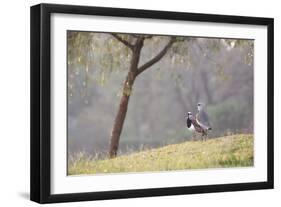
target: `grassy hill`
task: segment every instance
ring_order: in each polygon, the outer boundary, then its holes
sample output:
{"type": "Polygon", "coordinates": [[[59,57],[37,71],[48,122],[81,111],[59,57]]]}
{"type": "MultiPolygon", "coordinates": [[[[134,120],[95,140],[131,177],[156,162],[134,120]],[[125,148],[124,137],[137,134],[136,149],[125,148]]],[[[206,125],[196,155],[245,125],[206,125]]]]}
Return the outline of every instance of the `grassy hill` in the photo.
{"type": "Polygon", "coordinates": [[[247,134],[238,134],[240,135],[235,135],[211,139],[204,142],[200,141],[189,141],[182,143],[170,145],[163,147],[139,152],[128,155],[122,155],[113,159],[97,160],[94,159],[85,155],[72,159],[68,164],[68,175],[87,174],[107,173],[128,172],[161,171],[176,170],[192,169],[215,168],[236,167],[253,166],[253,135],[247,134]]]}

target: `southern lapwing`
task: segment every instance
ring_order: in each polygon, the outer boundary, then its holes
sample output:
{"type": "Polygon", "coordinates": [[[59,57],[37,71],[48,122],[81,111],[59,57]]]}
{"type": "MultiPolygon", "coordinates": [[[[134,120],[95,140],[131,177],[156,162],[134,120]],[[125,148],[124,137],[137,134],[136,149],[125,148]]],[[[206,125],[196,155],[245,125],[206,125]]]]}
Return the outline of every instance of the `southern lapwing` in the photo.
{"type": "Polygon", "coordinates": [[[196,115],[196,121],[200,127],[201,127],[204,132],[203,134],[202,132],[202,137],[203,141],[205,136],[205,140],[207,139],[208,135],[208,131],[211,130],[212,130],[209,120],[208,115],[204,110],[203,108],[203,104],[202,103],[198,103],[197,106],[198,111],[196,115]]]}
{"type": "Polygon", "coordinates": [[[207,135],[205,130],[198,124],[195,118],[195,116],[194,118],[191,112],[188,112],[187,121],[186,120],[187,126],[187,127],[191,132],[192,130],[192,140],[193,140],[195,136],[195,132],[200,133],[201,133],[202,137],[207,135]]]}

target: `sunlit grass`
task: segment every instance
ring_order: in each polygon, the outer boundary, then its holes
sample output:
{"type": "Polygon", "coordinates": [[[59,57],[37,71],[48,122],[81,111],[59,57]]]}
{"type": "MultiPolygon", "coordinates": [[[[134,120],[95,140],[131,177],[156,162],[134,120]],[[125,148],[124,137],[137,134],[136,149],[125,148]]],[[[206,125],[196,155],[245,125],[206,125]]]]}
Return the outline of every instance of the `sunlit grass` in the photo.
{"type": "Polygon", "coordinates": [[[205,142],[199,141],[189,141],[182,143],[170,145],[160,148],[150,150],[146,150],[128,155],[122,155],[113,159],[109,159],[99,160],[83,153],[70,157],[68,165],[68,175],[89,174],[109,173],[128,172],[137,172],[160,171],[194,169],[215,168],[240,167],[253,166],[253,135],[249,134],[238,134],[240,135],[235,135],[211,139],[205,142]]]}

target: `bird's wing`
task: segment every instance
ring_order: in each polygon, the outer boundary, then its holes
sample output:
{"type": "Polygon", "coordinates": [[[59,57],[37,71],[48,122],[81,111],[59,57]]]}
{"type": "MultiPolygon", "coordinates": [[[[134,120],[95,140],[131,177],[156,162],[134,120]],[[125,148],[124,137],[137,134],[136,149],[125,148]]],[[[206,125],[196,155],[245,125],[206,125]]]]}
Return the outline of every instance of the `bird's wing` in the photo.
{"type": "Polygon", "coordinates": [[[204,130],[198,122],[196,118],[193,118],[192,121],[192,123],[197,132],[202,132],[202,130],[204,130]]]}
{"type": "Polygon", "coordinates": [[[207,113],[201,110],[198,114],[197,112],[196,119],[196,120],[198,123],[202,128],[207,130],[207,129],[211,128],[209,121],[209,119],[207,113]]]}
{"type": "Polygon", "coordinates": [[[208,114],[204,111],[202,109],[200,120],[202,123],[203,124],[209,127],[210,127],[210,124],[208,114]]]}

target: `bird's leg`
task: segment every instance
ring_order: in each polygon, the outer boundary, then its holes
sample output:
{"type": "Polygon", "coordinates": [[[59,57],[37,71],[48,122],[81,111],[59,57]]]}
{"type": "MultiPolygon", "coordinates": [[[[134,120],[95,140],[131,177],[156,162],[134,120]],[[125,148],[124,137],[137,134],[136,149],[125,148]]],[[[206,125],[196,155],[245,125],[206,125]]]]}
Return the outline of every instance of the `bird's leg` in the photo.
{"type": "Polygon", "coordinates": [[[202,135],[203,141],[207,141],[208,136],[208,132],[204,130],[202,133],[203,137],[202,135]]]}

